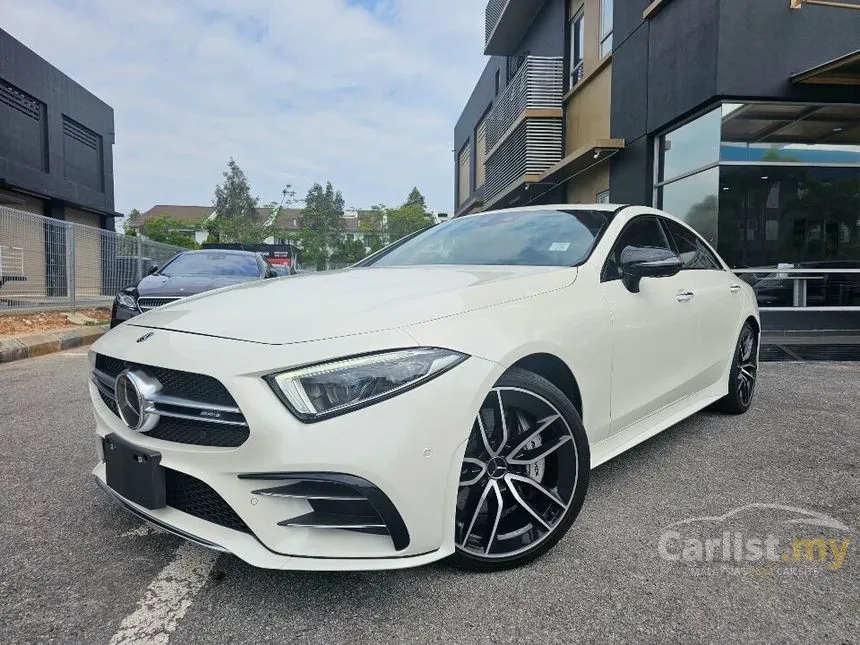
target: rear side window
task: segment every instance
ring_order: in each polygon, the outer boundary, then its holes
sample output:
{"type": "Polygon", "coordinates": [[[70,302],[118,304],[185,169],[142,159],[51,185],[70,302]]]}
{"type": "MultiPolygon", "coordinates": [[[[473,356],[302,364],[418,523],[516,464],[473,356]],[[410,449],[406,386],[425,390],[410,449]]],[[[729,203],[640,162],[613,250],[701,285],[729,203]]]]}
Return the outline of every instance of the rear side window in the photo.
{"type": "Polygon", "coordinates": [[[662,223],[666,226],[678,253],[683,263],[683,269],[690,270],[722,270],[722,267],[717,259],[700,238],[695,233],[675,222],[667,219],[662,219],[662,223]]]}
{"type": "Polygon", "coordinates": [[[620,256],[623,250],[628,246],[648,248],[660,248],[670,250],[671,248],[662,228],[654,216],[641,216],[628,223],[617,240],[607,260],[602,277],[603,281],[613,280],[621,278],[620,263],[620,256]]]}

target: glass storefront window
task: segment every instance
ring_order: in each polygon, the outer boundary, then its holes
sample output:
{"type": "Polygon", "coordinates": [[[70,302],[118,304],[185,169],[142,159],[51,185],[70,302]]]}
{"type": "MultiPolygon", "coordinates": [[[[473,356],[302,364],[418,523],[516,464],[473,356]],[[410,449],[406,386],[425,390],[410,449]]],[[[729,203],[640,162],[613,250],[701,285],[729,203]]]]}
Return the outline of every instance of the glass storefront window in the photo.
{"type": "Polygon", "coordinates": [[[667,181],[686,173],[717,162],[720,156],[720,138],[721,108],[716,108],[710,112],[666,135],[661,140],[662,158],[660,180],[667,181]]]}
{"type": "Polygon", "coordinates": [[[662,210],[674,215],[688,224],[713,246],[717,246],[718,234],[717,218],[718,214],[719,168],[715,167],[667,184],[660,188],[660,201],[662,210]]]}
{"type": "Polygon", "coordinates": [[[684,220],[712,243],[729,265],[754,286],[761,307],[860,307],[860,104],[726,103],[660,138],[656,203],[662,208],[684,220]]]}
{"type": "Polygon", "coordinates": [[[732,267],[763,267],[784,264],[808,266],[812,263],[831,262],[852,262],[860,269],[860,168],[737,166],[722,166],[720,171],[718,251],[732,267]]]}
{"type": "Polygon", "coordinates": [[[723,162],[745,162],[854,165],[860,164],[860,134],[857,127],[860,122],[860,105],[826,105],[757,103],[739,104],[723,104],[720,157],[723,162]]]}
{"type": "Polygon", "coordinates": [[[744,166],[723,166],[720,171],[718,251],[730,266],[738,268],[770,269],[743,276],[754,286],[760,307],[826,306],[860,306],[860,273],[837,273],[841,269],[860,269],[860,168],[744,166]],[[810,268],[810,273],[795,271],[810,268]]]}

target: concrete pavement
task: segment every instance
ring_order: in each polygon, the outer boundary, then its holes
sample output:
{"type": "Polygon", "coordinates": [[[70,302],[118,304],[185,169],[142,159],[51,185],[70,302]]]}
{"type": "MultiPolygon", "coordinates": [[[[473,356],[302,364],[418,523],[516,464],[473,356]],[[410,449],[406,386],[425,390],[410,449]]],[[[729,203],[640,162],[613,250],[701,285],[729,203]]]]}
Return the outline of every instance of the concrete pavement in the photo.
{"type": "MultiPolygon", "coordinates": [[[[0,641],[11,643],[134,643],[146,636],[176,643],[464,643],[733,643],[854,643],[860,633],[860,565],[855,538],[860,522],[860,363],[763,364],[755,408],[740,418],[702,412],[596,470],[581,515],[569,533],[552,552],[528,567],[504,573],[477,575],[455,571],[442,564],[420,569],[379,573],[318,574],[256,570],[231,556],[202,551],[173,537],[150,531],[111,502],[90,480],[95,451],[86,385],[88,364],[82,349],[0,366],[0,641]],[[721,567],[671,561],[659,556],[659,541],[667,526],[686,518],[722,514],[747,504],[775,504],[812,511],[836,519],[849,528],[847,557],[837,572],[806,564],[721,567]]],[[[772,532],[777,520],[757,512],[746,531],[772,532]]]]}

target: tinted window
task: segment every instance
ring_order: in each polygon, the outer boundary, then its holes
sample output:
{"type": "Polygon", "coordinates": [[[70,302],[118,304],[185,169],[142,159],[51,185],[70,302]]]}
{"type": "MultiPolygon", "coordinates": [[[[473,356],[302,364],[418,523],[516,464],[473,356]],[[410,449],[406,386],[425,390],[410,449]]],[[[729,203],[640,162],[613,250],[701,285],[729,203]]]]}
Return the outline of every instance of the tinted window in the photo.
{"type": "Polygon", "coordinates": [[[259,266],[255,256],[235,253],[210,252],[202,253],[186,253],[178,256],[164,267],[160,273],[164,275],[214,275],[237,276],[259,276],[260,272],[259,266]]]}
{"type": "Polygon", "coordinates": [[[377,266],[454,264],[459,265],[502,265],[571,266],[583,262],[588,256],[599,234],[609,221],[609,212],[588,210],[541,210],[519,211],[498,212],[459,218],[433,227],[407,240],[368,264],[377,266]]]}
{"type": "Polygon", "coordinates": [[[721,270],[721,266],[717,260],[701,239],[688,229],[671,220],[663,219],[662,221],[669,231],[677,251],[683,262],[683,269],[721,270]]]}
{"type": "Polygon", "coordinates": [[[603,279],[608,280],[617,279],[621,277],[619,266],[621,252],[628,246],[671,249],[656,216],[646,216],[634,219],[626,226],[613,247],[607,260],[604,270],[603,279]]]}

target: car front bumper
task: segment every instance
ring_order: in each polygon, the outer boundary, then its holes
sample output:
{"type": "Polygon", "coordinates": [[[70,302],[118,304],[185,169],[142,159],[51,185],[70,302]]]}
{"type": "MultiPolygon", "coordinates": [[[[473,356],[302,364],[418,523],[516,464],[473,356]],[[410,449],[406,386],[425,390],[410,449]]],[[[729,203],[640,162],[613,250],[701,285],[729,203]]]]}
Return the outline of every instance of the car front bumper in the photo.
{"type": "Polygon", "coordinates": [[[250,431],[245,443],[233,449],[163,441],[129,429],[103,401],[94,383],[89,384],[95,411],[99,461],[93,472],[100,485],[138,516],[204,546],[230,552],[253,565],[268,568],[314,570],[390,569],[422,565],[454,553],[456,497],[464,448],[483,397],[504,370],[499,364],[473,356],[439,377],[380,403],[317,423],[302,424],[283,405],[262,377],[280,369],[371,351],[417,346],[415,340],[403,332],[393,331],[308,343],[275,346],[145,328],[132,324],[117,328],[94,344],[92,352],[135,363],[212,376],[225,385],[246,418],[250,431]],[[103,441],[110,434],[131,445],[158,452],[163,468],[200,480],[231,508],[248,530],[236,530],[167,505],[151,510],[122,497],[107,486],[103,441]],[[405,546],[391,535],[340,529],[278,525],[313,510],[308,500],[255,494],[285,483],[281,478],[310,473],[361,478],[390,501],[408,534],[405,546]],[[136,341],[150,330],[155,334],[142,343],[136,341]]]}

